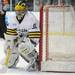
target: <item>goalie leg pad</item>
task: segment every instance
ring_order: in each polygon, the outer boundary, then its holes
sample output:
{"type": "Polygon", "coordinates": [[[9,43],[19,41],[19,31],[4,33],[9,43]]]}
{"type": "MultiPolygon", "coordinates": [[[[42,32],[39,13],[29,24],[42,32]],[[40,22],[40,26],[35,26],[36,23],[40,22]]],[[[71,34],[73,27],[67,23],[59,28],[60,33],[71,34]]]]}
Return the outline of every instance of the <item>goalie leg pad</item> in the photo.
{"type": "Polygon", "coordinates": [[[7,67],[8,65],[8,68],[12,68],[16,67],[16,66],[19,61],[19,56],[17,56],[17,54],[12,53],[9,59],[8,63],[7,67]]]}
{"type": "Polygon", "coordinates": [[[29,64],[26,69],[28,71],[39,71],[39,63],[38,54],[34,49],[33,52],[30,53],[29,56],[32,55],[33,55],[32,59],[33,58],[29,63],[29,64]]]}
{"type": "Polygon", "coordinates": [[[33,44],[31,43],[29,39],[25,39],[27,40],[25,42],[21,42],[19,45],[18,50],[21,55],[26,59],[29,61],[33,59],[31,58],[35,56],[29,56],[29,55],[35,48],[33,44]]]}
{"type": "Polygon", "coordinates": [[[39,66],[37,62],[37,57],[38,57],[38,54],[37,51],[35,50],[35,46],[28,40],[29,41],[21,42],[18,48],[20,54],[25,59],[25,61],[27,61],[30,64],[27,66],[27,71],[32,71],[32,69],[34,70],[36,66],[37,69],[39,68],[37,68],[36,63],[39,66]],[[33,66],[35,66],[34,68],[33,66]],[[33,68],[31,69],[31,68],[33,68]]]}
{"type": "Polygon", "coordinates": [[[16,67],[17,64],[19,60],[19,54],[16,52],[11,52],[13,51],[9,48],[7,51],[5,61],[5,65],[9,68],[16,67]]]}
{"type": "Polygon", "coordinates": [[[19,60],[19,55],[18,50],[16,46],[17,41],[16,43],[15,39],[7,39],[6,42],[5,53],[6,55],[4,64],[8,67],[12,67],[10,68],[15,67],[16,67],[17,64],[19,60]]]}

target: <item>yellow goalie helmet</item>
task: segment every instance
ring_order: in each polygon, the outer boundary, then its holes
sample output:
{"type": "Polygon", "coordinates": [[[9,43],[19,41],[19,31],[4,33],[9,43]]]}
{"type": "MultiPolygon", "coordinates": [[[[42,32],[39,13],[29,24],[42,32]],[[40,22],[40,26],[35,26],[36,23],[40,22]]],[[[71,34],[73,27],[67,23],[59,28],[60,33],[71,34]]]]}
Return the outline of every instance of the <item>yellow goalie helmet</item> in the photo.
{"type": "Polygon", "coordinates": [[[27,9],[27,5],[24,3],[26,2],[20,1],[16,4],[15,9],[15,10],[19,10],[22,11],[27,9]]]}

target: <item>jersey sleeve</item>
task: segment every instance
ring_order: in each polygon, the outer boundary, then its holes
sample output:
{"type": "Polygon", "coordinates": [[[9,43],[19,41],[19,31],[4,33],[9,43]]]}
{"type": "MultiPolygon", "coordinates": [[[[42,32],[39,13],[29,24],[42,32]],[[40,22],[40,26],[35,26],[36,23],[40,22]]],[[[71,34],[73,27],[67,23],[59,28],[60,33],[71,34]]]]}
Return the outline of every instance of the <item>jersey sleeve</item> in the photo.
{"type": "Polygon", "coordinates": [[[33,15],[32,19],[31,19],[33,23],[32,22],[32,26],[30,30],[29,28],[28,35],[29,36],[31,43],[32,41],[32,45],[33,44],[36,46],[38,44],[40,36],[40,31],[39,22],[34,15],[33,15]]]}
{"type": "Polygon", "coordinates": [[[5,39],[10,39],[8,38],[12,39],[15,39],[17,35],[16,26],[17,28],[16,23],[16,19],[15,21],[16,16],[15,12],[7,12],[5,16],[5,21],[7,28],[7,30],[5,34],[5,39]]]}

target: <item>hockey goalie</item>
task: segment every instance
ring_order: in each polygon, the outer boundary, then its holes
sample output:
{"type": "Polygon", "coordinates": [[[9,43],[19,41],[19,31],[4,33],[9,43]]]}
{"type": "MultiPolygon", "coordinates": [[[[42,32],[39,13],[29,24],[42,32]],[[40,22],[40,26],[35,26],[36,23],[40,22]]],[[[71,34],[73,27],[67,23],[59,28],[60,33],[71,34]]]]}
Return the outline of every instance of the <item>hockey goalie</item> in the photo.
{"type": "Polygon", "coordinates": [[[38,60],[39,62],[38,58],[38,54],[35,48],[36,46],[39,42],[40,32],[39,25],[38,21],[32,13],[28,11],[27,3],[24,1],[26,0],[22,1],[22,0],[18,2],[15,7],[15,11],[13,14],[11,11],[11,16],[13,17],[8,16],[6,18],[7,28],[7,32],[5,34],[6,43],[5,48],[6,57],[5,60],[5,64],[8,68],[12,68],[16,67],[17,64],[19,60],[19,55],[22,56],[23,59],[29,63],[29,64],[26,68],[27,71],[38,71],[39,67],[38,60]],[[8,18],[10,17],[10,19],[8,18]]]}

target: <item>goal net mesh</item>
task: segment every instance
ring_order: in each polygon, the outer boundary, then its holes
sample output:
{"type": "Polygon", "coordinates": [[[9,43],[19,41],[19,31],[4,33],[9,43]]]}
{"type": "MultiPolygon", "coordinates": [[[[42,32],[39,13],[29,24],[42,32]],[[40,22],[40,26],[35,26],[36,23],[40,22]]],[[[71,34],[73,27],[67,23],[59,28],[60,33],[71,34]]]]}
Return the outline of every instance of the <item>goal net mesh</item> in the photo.
{"type": "Polygon", "coordinates": [[[43,30],[42,35],[43,33],[42,40],[43,40],[42,44],[43,42],[42,47],[42,60],[45,61],[49,60],[60,61],[58,60],[63,61],[75,61],[75,21],[74,23],[75,19],[74,10],[72,6],[71,5],[69,6],[57,6],[51,5],[47,5],[44,7],[43,14],[43,30]]]}

